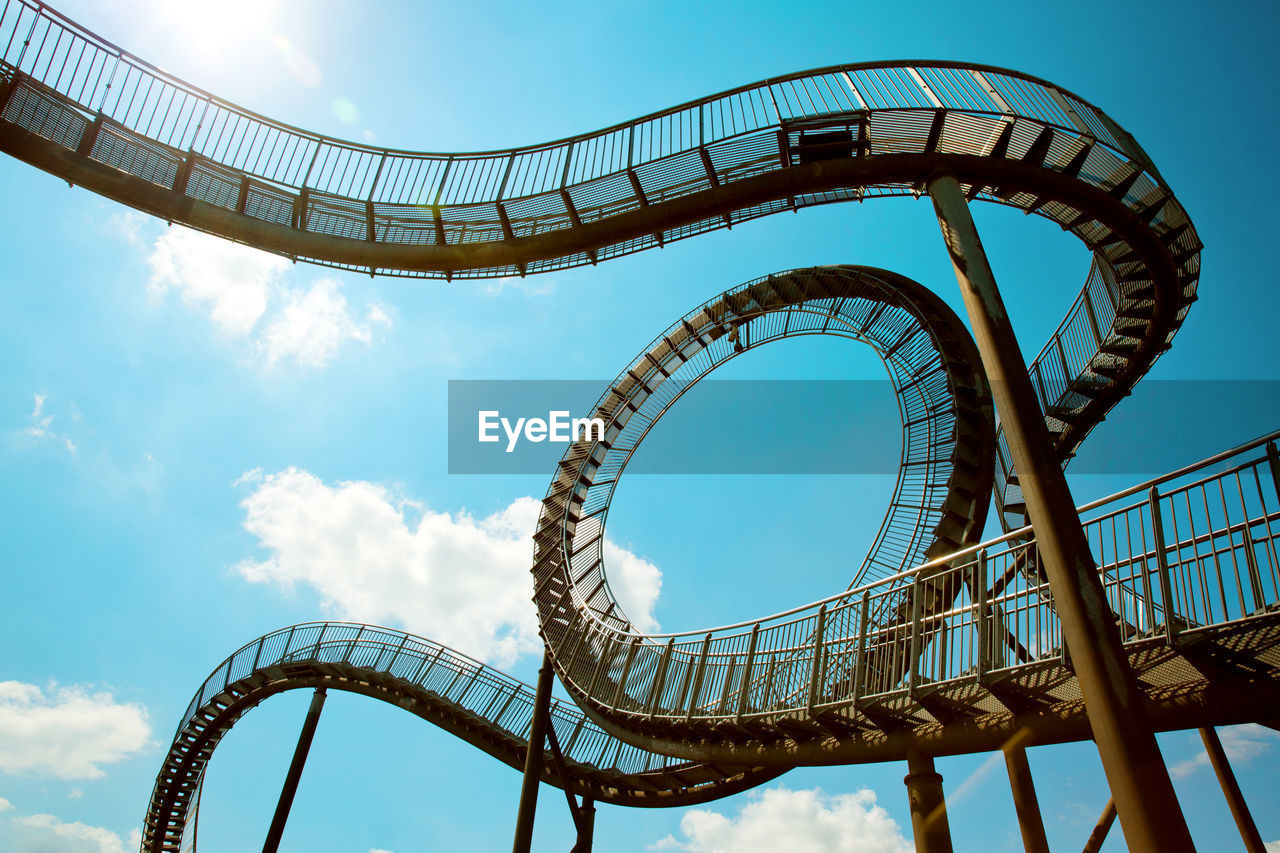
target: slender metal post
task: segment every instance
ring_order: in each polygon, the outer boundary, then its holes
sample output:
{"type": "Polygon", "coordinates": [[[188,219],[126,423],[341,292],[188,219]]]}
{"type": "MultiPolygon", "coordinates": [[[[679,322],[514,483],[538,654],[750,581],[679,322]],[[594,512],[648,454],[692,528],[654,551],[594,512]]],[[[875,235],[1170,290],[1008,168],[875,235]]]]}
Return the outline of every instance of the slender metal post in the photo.
{"type": "Polygon", "coordinates": [[[1135,851],[1194,851],[1192,841],[1143,705],[1143,695],[1128,664],[1064,475],[1053,448],[1006,310],[958,181],[945,173],[929,180],[929,190],[954,268],[1019,479],[1039,551],[1082,692],[1087,713],[1129,847],[1135,851]]]}
{"type": "Polygon", "coordinates": [[[1003,751],[1007,768],[1015,807],[1025,850],[1029,853],[1049,853],[1049,848],[1025,748],[1020,743],[1012,743],[1005,746],[1003,751]]]}
{"type": "Polygon", "coordinates": [[[1117,814],[1114,798],[1107,801],[1107,803],[1094,829],[1087,840],[1082,853],[1098,853],[1104,843],[1117,814]]]}
{"type": "Polygon", "coordinates": [[[818,702],[821,687],[820,683],[821,669],[820,665],[823,649],[823,635],[825,630],[826,610],[826,603],[819,607],[814,635],[813,656],[807,706],[808,713],[811,717],[818,702]]]}
{"type": "Polygon", "coordinates": [[[977,623],[977,679],[980,685],[985,683],[986,674],[990,667],[990,628],[989,624],[987,552],[985,548],[978,551],[976,567],[977,571],[976,591],[977,595],[976,617],[977,623]]]}
{"type": "Polygon", "coordinates": [[[315,690],[298,741],[263,848],[263,853],[276,853],[285,827],[325,700],[326,694],[325,688],[321,687],[315,690]]]}
{"type": "Polygon", "coordinates": [[[1173,645],[1177,643],[1178,628],[1175,616],[1176,603],[1173,591],[1167,554],[1165,550],[1163,525],[1160,504],[1160,498],[1157,487],[1153,485],[1149,491],[1148,501],[1152,520],[1152,528],[1158,580],[1161,593],[1166,643],[1173,645]]]}
{"type": "Polygon", "coordinates": [[[953,853],[942,785],[942,776],[935,771],[932,757],[913,751],[908,751],[908,775],[903,779],[908,791],[915,850],[919,853],[953,853]]]}
{"type": "Polygon", "coordinates": [[[528,853],[531,845],[538,791],[543,763],[544,741],[548,722],[552,681],[552,666],[549,653],[545,653],[538,680],[521,791],[512,853],[528,853]]]}
{"type": "Polygon", "coordinates": [[[1204,727],[1199,730],[1211,764],[1217,776],[1230,810],[1240,832],[1248,853],[1265,853],[1265,845],[1244,799],[1242,793],[1214,727],[1204,727]]]}
{"type": "Polygon", "coordinates": [[[917,573],[910,587],[912,599],[911,630],[909,639],[908,680],[908,694],[914,697],[918,682],[918,667],[920,652],[919,639],[922,603],[921,598],[922,594],[919,574],[917,573]]]}

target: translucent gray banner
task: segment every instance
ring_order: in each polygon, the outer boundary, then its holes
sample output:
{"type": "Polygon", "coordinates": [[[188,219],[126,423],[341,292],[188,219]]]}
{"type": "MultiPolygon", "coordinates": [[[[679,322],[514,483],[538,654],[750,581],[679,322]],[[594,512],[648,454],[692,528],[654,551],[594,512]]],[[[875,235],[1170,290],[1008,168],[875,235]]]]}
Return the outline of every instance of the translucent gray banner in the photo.
{"type": "MultiPolygon", "coordinates": [[[[707,380],[682,396],[651,430],[627,467],[628,474],[713,474],[892,475],[898,471],[902,428],[892,384],[885,380],[707,380]]],[[[1074,474],[1156,475],[1207,456],[1280,426],[1280,380],[1147,380],[1116,407],[1091,435],[1068,468],[1074,474]]],[[[591,423],[591,410],[609,380],[450,380],[448,390],[448,471],[453,474],[551,474],[575,435],[597,436],[603,424],[591,423]]]]}

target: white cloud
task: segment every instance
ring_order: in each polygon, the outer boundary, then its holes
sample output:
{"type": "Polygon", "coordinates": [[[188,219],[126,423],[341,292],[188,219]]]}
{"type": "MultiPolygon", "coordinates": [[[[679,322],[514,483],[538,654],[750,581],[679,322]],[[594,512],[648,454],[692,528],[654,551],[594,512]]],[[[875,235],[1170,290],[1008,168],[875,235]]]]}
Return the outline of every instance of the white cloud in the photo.
{"type": "Polygon", "coordinates": [[[136,829],[129,833],[127,840],[111,830],[78,822],[64,822],[54,816],[46,814],[37,814],[29,816],[14,818],[13,823],[20,828],[14,840],[18,853],[130,853],[141,847],[141,834],[136,829]]]}
{"type": "Polygon", "coordinates": [[[610,588],[625,613],[637,629],[643,632],[656,632],[660,626],[651,613],[661,590],[661,572],[656,566],[606,538],[603,553],[610,588]]]}
{"type": "MultiPolygon", "coordinates": [[[[1246,763],[1271,748],[1280,733],[1256,724],[1218,728],[1218,735],[1228,759],[1232,764],[1246,763]]],[[[1199,753],[1188,759],[1176,763],[1170,769],[1171,777],[1178,779],[1185,778],[1195,772],[1200,768],[1209,766],[1210,762],[1207,754],[1202,748],[1199,753]]],[[[1198,734],[1194,739],[1199,742],[1198,734]]]]}
{"type": "Polygon", "coordinates": [[[334,279],[318,279],[307,291],[293,290],[288,292],[286,305],[263,331],[260,342],[262,356],[268,366],[291,356],[299,365],[319,367],[331,361],[346,341],[356,341],[367,345],[372,342],[372,323],[390,324],[387,316],[378,306],[371,306],[366,323],[357,323],[351,314],[347,300],[338,290],[339,284],[334,279]]]}
{"type": "Polygon", "coordinates": [[[288,281],[293,265],[286,259],[185,228],[173,226],[156,239],[148,259],[152,272],[149,289],[158,296],[176,290],[188,305],[208,312],[215,327],[223,334],[246,345],[246,357],[272,365],[290,359],[302,366],[317,367],[330,363],[347,342],[372,343],[374,325],[390,325],[390,319],[379,306],[369,305],[364,319],[359,321],[334,278],[319,278],[302,287],[288,281]]]}
{"type": "MultiPolygon", "coordinates": [[[[270,554],[265,560],[242,562],[236,570],[250,582],[273,583],[289,589],[300,582],[316,589],[326,610],[341,618],[400,626],[501,666],[540,649],[531,585],[532,536],[541,504],[528,496],[485,518],[437,512],[394,495],[381,485],[364,481],[344,482],[330,486],[306,471],[292,468],[270,475],[250,471],[236,482],[257,482],[255,490],[241,503],[246,512],[244,526],[270,554]]],[[[610,545],[617,595],[637,625],[656,626],[651,613],[662,577],[657,568],[626,550],[610,545]]]]}
{"type": "Polygon", "coordinates": [[[177,290],[188,303],[207,309],[215,325],[230,335],[248,335],[266,310],[272,289],[290,264],[286,259],[181,227],[166,230],[155,242],[148,261],[152,271],[150,288],[161,295],[171,289],[177,290]]]}
{"type": "Polygon", "coordinates": [[[1280,853],[1280,840],[1277,841],[1265,842],[1264,845],[1266,853],[1280,853]]]}
{"type": "Polygon", "coordinates": [[[138,212],[131,210],[124,210],[111,214],[107,220],[107,225],[130,245],[138,245],[141,241],[143,232],[149,221],[148,217],[138,212]]]}
{"type": "Polygon", "coordinates": [[[132,756],[150,744],[150,727],[146,709],[134,703],[117,703],[108,692],[92,693],[82,687],[61,687],[51,684],[46,691],[37,686],[14,681],[0,682],[0,770],[14,774],[48,775],[64,779],[101,777],[105,775],[98,765],[116,762],[132,756]]]}
{"type": "Polygon", "coordinates": [[[0,813],[2,813],[10,810],[13,808],[11,802],[4,798],[0,798],[0,813]]]}
{"type": "Polygon", "coordinates": [[[714,811],[695,809],[688,811],[681,820],[682,840],[669,835],[648,847],[654,850],[677,850],[689,853],[738,853],[755,850],[786,850],[793,853],[910,853],[912,847],[886,810],[876,804],[876,795],[866,788],[850,794],[827,795],[819,788],[795,791],[780,786],[751,794],[738,815],[731,818],[714,811]]]}

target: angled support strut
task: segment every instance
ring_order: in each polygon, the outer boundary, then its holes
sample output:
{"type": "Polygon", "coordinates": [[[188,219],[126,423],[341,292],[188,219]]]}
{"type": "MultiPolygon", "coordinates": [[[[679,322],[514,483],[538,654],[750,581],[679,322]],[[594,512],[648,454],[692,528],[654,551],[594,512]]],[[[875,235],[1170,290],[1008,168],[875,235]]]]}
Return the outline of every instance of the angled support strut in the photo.
{"type": "Polygon", "coordinates": [[[320,687],[315,690],[310,706],[307,712],[299,738],[263,848],[263,853],[276,853],[285,827],[324,703],[326,695],[326,688],[320,687]]]}
{"type": "Polygon", "coordinates": [[[553,673],[549,653],[545,653],[539,673],[532,719],[530,724],[529,741],[517,817],[517,822],[512,853],[528,853],[531,846],[538,791],[543,765],[544,744],[549,723],[549,712],[553,673]]]}
{"type": "Polygon", "coordinates": [[[1248,853],[1265,853],[1265,845],[1249,810],[1216,731],[1212,726],[1199,729],[1211,764],[1217,776],[1248,853]]]}
{"type": "Polygon", "coordinates": [[[1065,642],[1070,651],[1093,732],[1128,845],[1133,851],[1194,851],[1194,847],[1143,705],[1143,695],[1126,657],[1085,536],[1007,312],[971,216],[959,180],[945,172],[930,179],[928,187],[946,243],[1021,486],[1065,642]]]}

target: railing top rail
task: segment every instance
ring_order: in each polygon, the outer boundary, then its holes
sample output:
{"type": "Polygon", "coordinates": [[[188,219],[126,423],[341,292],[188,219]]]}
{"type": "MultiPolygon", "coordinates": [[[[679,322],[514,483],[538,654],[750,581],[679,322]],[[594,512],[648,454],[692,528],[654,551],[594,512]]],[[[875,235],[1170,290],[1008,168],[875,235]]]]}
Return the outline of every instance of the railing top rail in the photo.
{"type": "Polygon", "coordinates": [[[437,152],[379,146],[322,134],[263,115],[198,87],[104,38],[39,0],[18,0],[19,5],[47,18],[100,48],[159,78],[168,83],[235,113],[282,131],[320,143],[366,153],[428,158],[479,158],[498,157],[559,148],[636,126],[737,95],[799,80],[833,74],[888,68],[952,68],[983,73],[992,73],[1023,80],[1060,93],[1101,113],[1099,108],[1073,92],[1042,78],[1012,69],[986,64],[933,59],[917,60],[893,60],[839,64],[766,78],[597,129],[542,143],[468,152],[437,152]]]}
{"type": "MultiPolygon", "coordinates": [[[[951,567],[956,561],[1034,533],[1033,528],[1028,525],[989,540],[966,548],[857,588],[846,590],[839,593],[763,617],[715,627],[682,632],[648,633],[616,632],[622,636],[635,637],[656,642],[676,638],[701,638],[706,635],[750,628],[757,624],[764,625],[838,601],[853,602],[866,593],[874,594],[877,587],[892,587],[900,582],[932,569],[951,567]]],[[[1280,429],[1192,464],[1080,506],[1077,511],[1082,514],[1202,469],[1257,448],[1280,438],[1280,429]]]]}

